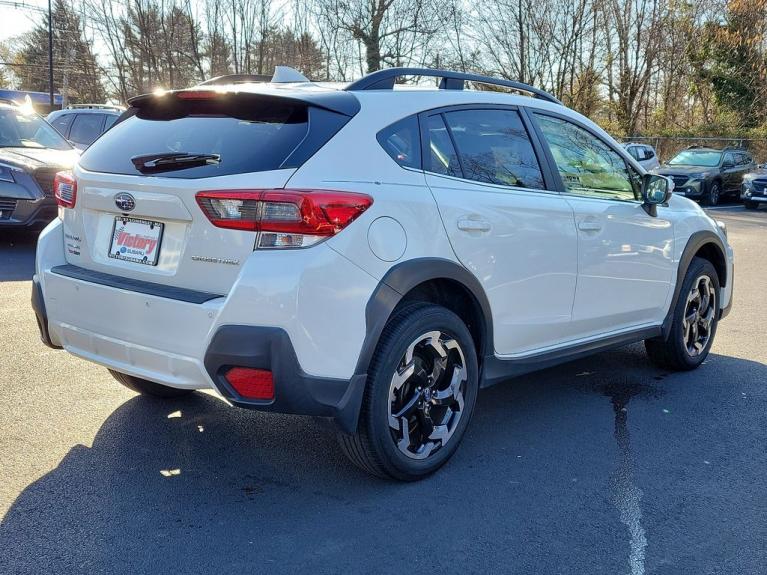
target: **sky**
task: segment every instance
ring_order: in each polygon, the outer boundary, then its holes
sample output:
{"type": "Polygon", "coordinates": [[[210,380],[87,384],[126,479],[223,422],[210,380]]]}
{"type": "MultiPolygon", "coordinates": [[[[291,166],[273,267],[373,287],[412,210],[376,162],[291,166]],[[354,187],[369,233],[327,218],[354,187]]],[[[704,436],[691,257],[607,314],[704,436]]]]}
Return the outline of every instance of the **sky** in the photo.
{"type": "Polygon", "coordinates": [[[27,6],[43,8],[47,11],[47,0],[4,0],[0,5],[0,41],[8,40],[8,38],[22,34],[30,30],[34,27],[35,21],[39,21],[41,15],[37,11],[21,6],[27,6]],[[9,5],[16,3],[18,6],[9,5]]]}

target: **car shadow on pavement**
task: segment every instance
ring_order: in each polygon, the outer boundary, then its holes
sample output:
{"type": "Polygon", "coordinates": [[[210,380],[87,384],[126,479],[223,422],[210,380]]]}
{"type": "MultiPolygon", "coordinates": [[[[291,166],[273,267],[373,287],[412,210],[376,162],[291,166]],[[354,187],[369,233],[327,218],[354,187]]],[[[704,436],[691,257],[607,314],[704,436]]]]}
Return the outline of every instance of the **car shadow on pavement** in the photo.
{"type": "MultiPolygon", "coordinates": [[[[90,447],[75,445],[53,471],[26,487],[0,522],[0,573],[242,573],[249,572],[378,573],[419,567],[424,571],[494,572],[513,558],[506,572],[534,573],[618,573],[645,561],[646,545],[658,545],[651,532],[658,517],[643,518],[640,532],[623,518],[637,520],[634,506],[651,505],[632,491],[638,469],[629,434],[632,416],[647,418],[648,435],[664,416],[661,404],[679,409],[694,396],[706,398],[696,410],[721,409],[727,385],[699,390],[716,373],[750,372],[767,381],[767,365],[713,354],[696,378],[686,374],[665,374],[649,366],[640,347],[633,346],[523,377],[482,392],[471,427],[457,455],[439,473],[419,483],[403,484],[371,478],[344,460],[327,425],[308,418],[264,414],[232,408],[206,393],[166,402],[138,396],[122,404],[103,424],[90,447]]],[[[718,433],[720,423],[700,416],[699,438],[718,433]]],[[[656,569],[656,573],[688,573],[679,565],[673,570],[656,569]]],[[[652,482],[656,476],[640,474],[638,481],[652,482]]],[[[728,474],[720,475],[715,481],[729,481],[728,474]]]]}
{"type": "Polygon", "coordinates": [[[35,250],[38,232],[20,231],[15,230],[11,231],[5,230],[0,232],[0,281],[24,281],[31,280],[35,269],[35,250]]]}

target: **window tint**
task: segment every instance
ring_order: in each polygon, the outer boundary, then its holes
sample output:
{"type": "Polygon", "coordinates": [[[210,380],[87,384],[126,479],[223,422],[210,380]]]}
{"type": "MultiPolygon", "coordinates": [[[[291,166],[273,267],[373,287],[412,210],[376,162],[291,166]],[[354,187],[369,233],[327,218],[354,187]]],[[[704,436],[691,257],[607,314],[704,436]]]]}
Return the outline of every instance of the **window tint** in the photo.
{"type": "Polygon", "coordinates": [[[116,121],[119,117],[119,115],[107,115],[105,120],[104,131],[108,130],[116,121]]]}
{"type": "Polygon", "coordinates": [[[621,200],[636,200],[640,199],[640,177],[628,165],[621,156],[600,139],[588,131],[568,121],[540,114],[536,114],[542,131],[551,151],[566,190],[570,193],[585,196],[621,200]]]}
{"type": "Polygon", "coordinates": [[[69,138],[72,141],[80,144],[89,145],[101,134],[104,118],[104,114],[77,114],[73,122],[69,138]]]}
{"type": "Polygon", "coordinates": [[[312,138],[312,146],[322,146],[348,118],[319,109],[315,110],[318,120],[312,130],[317,132],[307,138],[309,111],[306,105],[272,97],[264,98],[246,94],[220,100],[182,101],[132,110],[135,114],[116,124],[82,154],[79,164],[90,171],[136,175],[140,174],[131,161],[132,156],[175,153],[215,154],[221,157],[219,163],[161,172],[157,176],[169,178],[202,178],[279,169],[304,140],[312,138]]]}
{"type": "Polygon", "coordinates": [[[378,133],[377,138],[378,142],[384,149],[399,165],[414,168],[421,168],[420,140],[419,127],[417,117],[412,116],[396,122],[378,133]]]}
{"type": "Polygon", "coordinates": [[[465,178],[488,183],[536,189],[544,188],[542,174],[530,140],[518,112],[511,110],[465,110],[445,113],[445,117],[458,150],[465,178]]]}
{"type": "Polygon", "coordinates": [[[53,127],[61,134],[66,137],[68,129],[74,117],[74,114],[64,114],[57,117],[50,122],[53,127]]]}
{"type": "Polygon", "coordinates": [[[441,115],[434,115],[427,118],[427,128],[429,136],[429,145],[430,151],[429,166],[429,170],[436,173],[457,177],[462,177],[461,167],[449,133],[448,132],[441,115]]]}

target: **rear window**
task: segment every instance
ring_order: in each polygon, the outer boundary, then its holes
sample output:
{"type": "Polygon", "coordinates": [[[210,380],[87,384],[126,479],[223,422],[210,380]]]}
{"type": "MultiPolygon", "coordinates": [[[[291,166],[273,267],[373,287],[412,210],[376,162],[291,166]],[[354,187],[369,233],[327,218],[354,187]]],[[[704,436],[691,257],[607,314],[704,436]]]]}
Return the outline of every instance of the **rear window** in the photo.
{"type": "Polygon", "coordinates": [[[152,175],[171,178],[201,178],[279,169],[304,139],[308,130],[308,106],[273,98],[244,98],[231,95],[222,99],[189,101],[159,99],[150,106],[131,110],[130,117],[116,124],[92,145],[81,157],[79,165],[89,171],[134,175],[141,175],[131,158],[156,154],[215,154],[219,159],[217,163],[162,171],[152,175]]]}

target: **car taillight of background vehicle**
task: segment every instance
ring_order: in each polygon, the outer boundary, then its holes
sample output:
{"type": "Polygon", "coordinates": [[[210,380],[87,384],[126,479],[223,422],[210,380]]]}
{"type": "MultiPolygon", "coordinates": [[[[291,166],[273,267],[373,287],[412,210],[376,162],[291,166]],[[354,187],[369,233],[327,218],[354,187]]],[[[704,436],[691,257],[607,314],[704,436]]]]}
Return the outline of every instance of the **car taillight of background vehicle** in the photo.
{"type": "Polygon", "coordinates": [[[298,248],[309,247],[341,231],[363,213],[374,202],[371,197],[358,193],[323,190],[220,190],[216,191],[203,191],[196,194],[196,200],[207,218],[217,227],[258,232],[256,248],[298,248]]]}
{"type": "Polygon", "coordinates": [[[65,208],[74,208],[77,196],[77,184],[71,172],[65,171],[56,173],[53,188],[56,201],[59,206],[65,208]]]}

